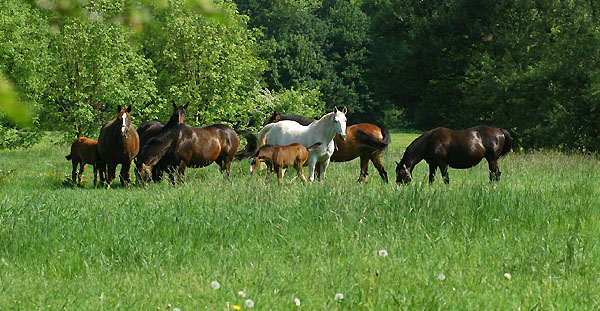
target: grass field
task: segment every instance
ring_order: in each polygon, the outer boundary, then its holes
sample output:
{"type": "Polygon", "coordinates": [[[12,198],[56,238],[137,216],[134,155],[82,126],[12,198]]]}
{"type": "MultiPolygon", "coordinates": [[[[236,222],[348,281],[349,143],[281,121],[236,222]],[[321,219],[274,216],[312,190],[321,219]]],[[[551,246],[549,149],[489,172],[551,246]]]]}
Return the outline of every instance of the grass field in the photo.
{"type": "MultiPolygon", "coordinates": [[[[415,169],[413,183],[407,186],[383,183],[372,165],[367,184],[358,184],[359,161],[331,164],[325,181],[303,186],[299,181],[279,187],[275,177],[265,183],[264,174],[249,176],[247,161],[233,163],[230,182],[221,177],[216,165],[187,171],[187,183],[173,186],[165,182],[144,187],[119,188],[117,181],[110,190],[93,188],[91,166],[85,174],[86,186],[79,188],[64,186],[72,165],[63,158],[69,152],[66,145],[55,145],[50,138],[30,150],[0,151],[0,310],[211,310],[233,310],[236,305],[247,311],[246,300],[253,300],[255,310],[595,310],[600,308],[600,164],[597,155],[567,155],[550,150],[508,155],[499,161],[503,180],[490,185],[486,162],[467,170],[450,170],[450,186],[439,179],[432,185],[427,184],[427,165],[423,162],[415,169]],[[217,280],[221,287],[215,291],[210,283],[217,280]],[[343,294],[343,299],[334,300],[337,292],[343,294]]],[[[395,181],[394,162],[417,134],[393,133],[392,144],[384,156],[384,166],[395,181]]],[[[294,175],[291,169],[285,179],[294,175]]]]}

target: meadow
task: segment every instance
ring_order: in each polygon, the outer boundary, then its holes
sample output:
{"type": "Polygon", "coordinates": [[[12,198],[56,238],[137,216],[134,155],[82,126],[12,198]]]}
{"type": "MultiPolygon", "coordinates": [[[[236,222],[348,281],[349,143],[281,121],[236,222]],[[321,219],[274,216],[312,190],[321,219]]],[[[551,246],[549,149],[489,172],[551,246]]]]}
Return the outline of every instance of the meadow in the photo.
{"type": "MultiPolygon", "coordinates": [[[[359,161],[330,164],[325,181],[304,185],[298,181],[280,187],[275,177],[265,182],[264,171],[250,177],[247,161],[233,163],[230,180],[223,179],[216,165],[187,171],[187,182],[175,185],[164,182],[143,187],[119,187],[118,179],[110,190],[93,188],[91,166],[87,167],[83,187],[69,187],[71,164],[64,159],[70,146],[56,143],[49,137],[29,150],[0,151],[0,310],[234,310],[234,305],[246,310],[596,310],[600,308],[600,167],[599,155],[571,154],[550,151],[512,152],[498,161],[503,174],[500,183],[489,184],[486,161],[468,170],[450,169],[450,185],[443,184],[440,175],[431,186],[427,181],[427,166],[423,161],[414,171],[415,180],[408,186],[384,184],[371,164],[368,183],[358,184],[359,161]],[[254,303],[251,309],[246,304],[247,299],[254,303]]],[[[395,164],[416,133],[393,132],[392,143],[382,158],[391,181],[395,181],[395,164]]],[[[295,175],[292,168],[284,178],[287,182],[295,175]]]]}

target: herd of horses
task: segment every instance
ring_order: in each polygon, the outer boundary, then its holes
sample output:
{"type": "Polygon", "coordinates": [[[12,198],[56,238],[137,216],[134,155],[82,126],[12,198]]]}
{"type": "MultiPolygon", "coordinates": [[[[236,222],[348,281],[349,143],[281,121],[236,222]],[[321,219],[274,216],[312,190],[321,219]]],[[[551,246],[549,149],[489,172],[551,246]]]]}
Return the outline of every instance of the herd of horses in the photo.
{"type": "MultiPolygon", "coordinates": [[[[121,164],[120,181],[123,186],[131,183],[129,174],[132,161],[135,161],[137,179],[145,184],[151,180],[159,183],[166,172],[173,183],[184,179],[186,167],[203,167],[216,162],[223,174],[228,178],[232,160],[250,159],[250,174],[262,163],[266,163],[269,173],[276,171],[281,185],[285,169],[294,165],[302,182],[308,182],[301,167],[308,165],[308,180],[324,179],[329,162],[344,162],[360,158],[360,173],[358,181],[364,181],[368,174],[369,160],[373,163],[383,181],[389,182],[388,175],[381,162],[382,153],[391,142],[389,131],[385,127],[367,123],[363,123],[347,126],[346,109],[341,110],[335,109],[316,120],[300,116],[273,112],[270,118],[257,135],[247,130],[236,130],[224,124],[213,124],[202,127],[194,127],[185,123],[187,105],[179,106],[173,103],[173,112],[166,125],[156,121],[145,122],[136,129],[131,126],[131,105],[127,108],[118,107],[116,118],[103,124],[97,141],[82,136],[74,141],[67,159],[73,161],[72,181],[80,184],[86,163],[94,165],[94,185],[100,176],[100,182],[108,188],[116,176],[116,166],[121,164]],[[245,148],[238,151],[240,134],[247,140],[245,148]]],[[[396,183],[405,184],[411,181],[413,168],[424,159],[429,164],[429,181],[433,183],[438,167],[441,172],[444,182],[449,184],[448,167],[460,169],[474,167],[485,157],[489,165],[490,181],[499,181],[501,172],[497,163],[498,159],[510,150],[512,139],[507,130],[486,126],[479,126],[463,130],[451,130],[444,128],[437,128],[424,133],[407,147],[400,162],[396,162],[396,183]]]]}

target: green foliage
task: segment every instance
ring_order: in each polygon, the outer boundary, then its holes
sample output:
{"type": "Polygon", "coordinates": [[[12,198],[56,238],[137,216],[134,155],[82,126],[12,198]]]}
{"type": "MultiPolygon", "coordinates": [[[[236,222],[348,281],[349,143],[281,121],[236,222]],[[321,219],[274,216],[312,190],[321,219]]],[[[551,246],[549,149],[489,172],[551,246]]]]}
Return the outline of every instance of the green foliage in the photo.
{"type": "Polygon", "coordinates": [[[302,87],[297,90],[293,88],[289,90],[285,89],[278,92],[271,91],[267,89],[263,89],[256,99],[258,103],[256,113],[252,114],[255,120],[254,124],[263,125],[268,119],[273,111],[281,113],[301,115],[310,118],[319,118],[325,114],[325,105],[321,98],[321,93],[317,90],[306,87],[302,87]]]}
{"type": "Polygon", "coordinates": [[[258,1],[237,1],[240,11],[250,15],[250,26],[260,28],[265,36],[259,41],[262,47],[261,54],[269,63],[265,74],[268,89],[276,90],[305,87],[319,89],[328,109],[338,106],[347,106],[351,114],[357,117],[362,113],[374,111],[369,88],[364,77],[367,73],[368,53],[367,47],[371,39],[368,33],[370,20],[358,7],[346,1],[337,0],[327,1],[278,1],[260,0],[258,1]]]}
{"type": "Polygon", "coordinates": [[[227,26],[186,10],[181,1],[170,1],[169,8],[155,14],[155,23],[145,31],[143,42],[146,55],[152,60],[157,72],[157,87],[160,93],[166,100],[178,103],[190,103],[188,110],[188,121],[192,124],[202,125],[214,122],[222,122],[245,126],[247,122],[249,112],[255,108],[253,99],[257,94],[260,77],[264,67],[264,63],[255,56],[257,47],[253,32],[248,30],[245,25],[246,21],[244,17],[234,14],[235,9],[231,4],[222,3],[223,9],[229,11],[233,23],[227,26]]]}

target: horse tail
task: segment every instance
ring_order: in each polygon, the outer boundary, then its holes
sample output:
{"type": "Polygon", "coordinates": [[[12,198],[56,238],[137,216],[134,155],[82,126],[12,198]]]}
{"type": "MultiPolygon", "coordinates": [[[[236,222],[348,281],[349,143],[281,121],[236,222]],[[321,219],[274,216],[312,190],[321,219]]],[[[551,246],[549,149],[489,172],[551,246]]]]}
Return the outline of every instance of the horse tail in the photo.
{"type": "Polygon", "coordinates": [[[257,140],[258,142],[257,147],[259,148],[266,144],[266,138],[268,133],[271,128],[277,124],[278,123],[269,123],[260,130],[257,136],[258,137],[257,140]]]}
{"type": "Polygon", "coordinates": [[[505,138],[505,140],[501,154],[501,156],[502,156],[509,152],[512,146],[512,143],[513,139],[509,132],[507,130],[503,129],[501,129],[502,132],[505,138]]]}
{"type": "Polygon", "coordinates": [[[65,155],[66,160],[71,160],[72,158],[71,154],[70,154],[66,156],[65,155]]]}
{"type": "Polygon", "coordinates": [[[245,130],[235,130],[236,133],[243,136],[246,140],[247,142],[246,146],[243,150],[239,151],[235,154],[235,160],[241,160],[245,158],[251,157],[256,151],[258,149],[257,147],[258,141],[256,135],[254,135],[251,131],[245,130]]]}
{"type": "Polygon", "coordinates": [[[310,151],[316,148],[322,144],[321,142],[318,142],[316,143],[306,149],[309,151],[310,151]]]}
{"type": "Polygon", "coordinates": [[[379,126],[383,137],[382,141],[368,134],[361,130],[356,131],[356,138],[360,145],[363,147],[374,149],[373,154],[377,155],[383,152],[391,142],[391,136],[389,130],[383,126],[379,126]]]}

